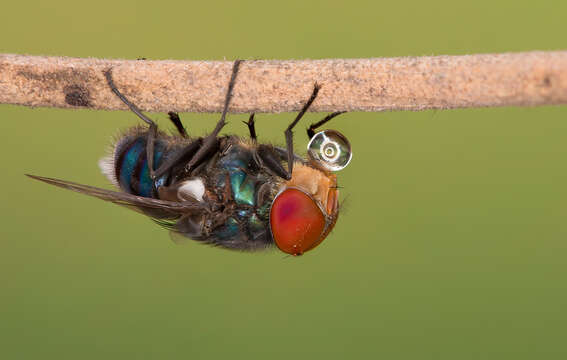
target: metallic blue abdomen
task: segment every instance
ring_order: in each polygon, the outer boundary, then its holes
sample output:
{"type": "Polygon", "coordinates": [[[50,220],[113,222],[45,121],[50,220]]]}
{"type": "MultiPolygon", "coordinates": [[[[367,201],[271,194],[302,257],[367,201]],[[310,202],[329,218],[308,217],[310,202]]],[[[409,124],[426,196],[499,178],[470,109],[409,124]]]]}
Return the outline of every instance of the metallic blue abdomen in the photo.
{"type": "MultiPolygon", "coordinates": [[[[133,138],[126,142],[117,149],[117,157],[115,162],[116,176],[121,188],[126,192],[136,195],[146,197],[155,197],[155,191],[149,171],[146,148],[146,139],[144,135],[139,137],[133,138]]],[[[158,168],[163,158],[165,145],[162,141],[156,140],[153,163],[154,170],[158,168]]],[[[157,180],[157,185],[166,181],[165,176],[157,180]]]]}

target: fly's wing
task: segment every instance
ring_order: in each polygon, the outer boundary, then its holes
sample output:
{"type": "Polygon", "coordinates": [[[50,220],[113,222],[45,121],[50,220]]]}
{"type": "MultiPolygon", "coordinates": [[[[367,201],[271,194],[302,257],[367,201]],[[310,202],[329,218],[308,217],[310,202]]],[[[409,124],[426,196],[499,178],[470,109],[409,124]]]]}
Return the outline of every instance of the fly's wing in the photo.
{"type": "Polygon", "coordinates": [[[204,224],[204,216],[201,214],[186,214],[179,218],[172,221],[170,220],[154,220],[163,227],[164,227],[170,230],[170,238],[174,243],[178,245],[187,243],[191,240],[207,243],[209,242],[207,235],[203,232],[204,224]]]}
{"type": "Polygon", "coordinates": [[[120,192],[111,191],[95,187],[58,179],[30,175],[26,174],[30,178],[37,180],[69,190],[88,195],[126,207],[157,219],[175,219],[190,214],[199,214],[208,212],[207,206],[197,201],[188,201],[176,202],[143,197],[120,192]]]}

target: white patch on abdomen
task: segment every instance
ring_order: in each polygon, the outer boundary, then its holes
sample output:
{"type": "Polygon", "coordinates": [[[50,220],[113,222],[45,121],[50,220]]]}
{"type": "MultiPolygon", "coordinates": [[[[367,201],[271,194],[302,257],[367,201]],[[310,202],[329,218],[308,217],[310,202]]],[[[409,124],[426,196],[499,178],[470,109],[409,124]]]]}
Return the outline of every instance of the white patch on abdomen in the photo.
{"type": "Polygon", "coordinates": [[[119,188],[120,187],[118,181],[116,177],[116,172],[114,160],[114,156],[106,156],[108,157],[101,158],[98,163],[99,167],[103,173],[113,185],[119,188]]]}
{"type": "Polygon", "coordinates": [[[205,187],[203,182],[201,178],[195,178],[183,182],[178,188],[177,193],[178,198],[182,200],[191,200],[195,199],[199,201],[203,201],[203,196],[205,192],[205,187]]]}

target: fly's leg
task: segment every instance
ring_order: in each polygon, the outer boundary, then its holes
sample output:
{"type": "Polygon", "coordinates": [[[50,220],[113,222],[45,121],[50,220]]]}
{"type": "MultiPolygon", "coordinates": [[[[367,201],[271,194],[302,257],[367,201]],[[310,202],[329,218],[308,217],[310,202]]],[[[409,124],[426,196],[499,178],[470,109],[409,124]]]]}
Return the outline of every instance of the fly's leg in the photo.
{"type": "Polygon", "coordinates": [[[290,180],[292,176],[294,158],[293,145],[293,134],[292,130],[293,128],[303,116],[308,109],[312,104],[316,98],[320,89],[320,84],[315,83],[313,91],[311,96],[305,104],[292,123],[288,127],[284,132],[286,140],[287,155],[288,167],[287,173],[285,177],[286,180],[290,180]]]}
{"type": "Polygon", "coordinates": [[[233,66],[232,73],[228,88],[222,115],[213,133],[204,139],[200,138],[192,142],[175,155],[165,160],[155,172],[155,177],[160,177],[172,168],[181,163],[187,163],[184,170],[188,173],[192,170],[202,161],[211,155],[218,146],[218,141],[217,136],[225,123],[225,119],[229,104],[232,96],[232,92],[238,70],[241,60],[236,60],[233,66]]]}
{"type": "Polygon", "coordinates": [[[253,113],[252,113],[249,118],[248,122],[244,121],[242,122],[247,125],[249,130],[250,136],[250,137],[253,141],[255,144],[257,141],[257,137],[255,129],[255,122],[254,118],[255,114],[253,113]]]}
{"type": "MultiPolygon", "coordinates": [[[[315,83],[312,95],[298,114],[296,118],[288,127],[285,132],[287,150],[276,148],[270,145],[262,144],[258,146],[256,153],[259,158],[257,162],[268,169],[276,175],[286,180],[290,180],[292,176],[293,166],[295,155],[293,151],[293,136],[292,129],[298,122],[311,105],[317,96],[320,86],[315,83]],[[286,159],[288,163],[288,168],[287,170],[282,166],[281,161],[282,159],[286,159]]],[[[253,118],[253,113],[248,123],[251,136],[255,140],[255,132],[253,118]]]]}
{"type": "Polygon", "coordinates": [[[188,138],[188,135],[186,130],[180,120],[179,115],[175,112],[169,111],[171,112],[168,112],[169,119],[172,121],[179,133],[183,138],[188,138]]]}
{"type": "Polygon", "coordinates": [[[136,105],[131,102],[119,91],[114,83],[112,76],[112,67],[104,72],[108,84],[111,89],[123,103],[127,105],[130,109],[133,112],[141,119],[149,125],[148,137],[147,138],[146,153],[148,164],[149,171],[151,179],[154,180],[155,176],[153,164],[154,156],[154,145],[155,139],[157,135],[157,124],[152,120],[142,113],[140,109],[136,105]]]}
{"type": "Polygon", "coordinates": [[[225,120],[229,105],[233,95],[233,91],[239,67],[242,61],[243,60],[236,60],[233,65],[231,78],[229,82],[221,117],[212,133],[203,139],[202,145],[186,166],[186,170],[190,171],[200,162],[206,158],[217,149],[219,144],[218,135],[226,123],[225,120]]]}
{"type": "Polygon", "coordinates": [[[281,150],[285,153],[280,155],[277,151],[278,150],[271,145],[265,144],[260,144],[257,148],[255,154],[255,160],[259,165],[268,169],[274,174],[284,179],[288,179],[288,175],[287,170],[283,167],[281,162],[286,159],[287,153],[283,149],[281,150]]]}
{"type": "Polygon", "coordinates": [[[316,123],[311,124],[311,125],[307,130],[307,134],[310,140],[315,134],[315,130],[326,123],[333,118],[337,116],[346,112],[347,111],[339,111],[331,114],[330,114],[320,121],[316,123]]]}
{"type": "Polygon", "coordinates": [[[166,173],[171,169],[180,163],[189,161],[195,154],[202,145],[202,139],[200,138],[192,142],[186,146],[180,151],[173,156],[166,159],[155,172],[156,179],[160,177],[166,173]]]}

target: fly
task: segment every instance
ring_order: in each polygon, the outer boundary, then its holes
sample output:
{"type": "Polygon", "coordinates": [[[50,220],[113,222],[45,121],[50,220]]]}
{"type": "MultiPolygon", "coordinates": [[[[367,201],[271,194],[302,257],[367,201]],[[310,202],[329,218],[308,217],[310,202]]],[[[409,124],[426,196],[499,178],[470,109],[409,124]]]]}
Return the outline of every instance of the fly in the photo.
{"type": "Polygon", "coordinates": [[[113,191],[53,178],[27,175],[34,179],[121,205],[147,215],[157,223],[182,237],[225,248],[246,251],[254,251],[277,246],[281,251],[293,255],[300,255],[321,243],[335,226],[339,213],[339,192],[335,172],[347,166],[352,157],[350,142],[336,130],[314,131],[342,112],[334,112],[308,128],[307,134],[310,139],[306,159],[296,155],[293,150],[293,129],[318,96],[320,86],[315,84],[311,95],[294,120],[285,131],[286,149],[267,144],[258,143],[253,113],[246,123],[249,130],[249,138],[219,134],[224,125],[241,61],[237,60],[233,65],[221,117],[213,131],[206,137],[190,137],[176,113],[170,112],[169,116],[179,135],[169,135],[159,131],[156,123],[145,115],[119,91],[114,83],[111,68],[104,73],[110,88],[148,127],[135,126],[123,133],[114,144],[112,154],[99,162],[101,170],[119,191],[113,191]]]}

